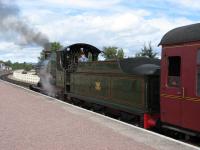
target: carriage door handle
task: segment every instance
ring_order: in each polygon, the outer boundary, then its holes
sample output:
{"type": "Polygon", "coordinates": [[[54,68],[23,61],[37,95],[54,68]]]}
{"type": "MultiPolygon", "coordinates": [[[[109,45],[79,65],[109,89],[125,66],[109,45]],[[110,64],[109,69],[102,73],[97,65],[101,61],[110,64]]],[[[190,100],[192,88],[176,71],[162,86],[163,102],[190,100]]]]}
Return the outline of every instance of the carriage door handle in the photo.
{"type": "Polygon", "coordinates": [[[182,87],[182,98],[185,98],[185,89],[186,88],[182,87]]]}

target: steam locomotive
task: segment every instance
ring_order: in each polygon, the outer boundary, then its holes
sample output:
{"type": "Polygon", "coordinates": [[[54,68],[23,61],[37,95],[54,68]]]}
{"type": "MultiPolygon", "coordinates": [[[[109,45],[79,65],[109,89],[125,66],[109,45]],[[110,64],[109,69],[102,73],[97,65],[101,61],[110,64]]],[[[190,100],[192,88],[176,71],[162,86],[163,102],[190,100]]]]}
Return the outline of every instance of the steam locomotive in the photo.
{"type": "MultiPolygon", "coordinates": [[[[141,126],[147,129],[154,127],[164,128],[184,133],[193,136],[200,136],[200,119],[198,118],[200,114],[200,23],[176,28],[166,33],[159,44],[162,45],[162,53],[161,60],[157,59],[143,58],[130,58],[121,60],[97,61],[98,56],[101,52],[99,49],[91,45],[83,43],[79,43],[71,45],[60,50],[55,53],[50,53],[46,51],[46,57],[49,59],[46,71],[51,74],[50,85],[53,89],[50,93],[54,92],[55,96],[64,97],[65,100],[79,101],[84,102],[95,108],[115,110],[120,116],[127,116],[135,121],[141,126]],[[86,62],[79,62],[79,57],[83,54],[90,59],[86,62]]],[[[33,88],[47,91],[42,80],[46,78],[46,75],[41,73],[41,79],[40,86],[33,88]]]]}

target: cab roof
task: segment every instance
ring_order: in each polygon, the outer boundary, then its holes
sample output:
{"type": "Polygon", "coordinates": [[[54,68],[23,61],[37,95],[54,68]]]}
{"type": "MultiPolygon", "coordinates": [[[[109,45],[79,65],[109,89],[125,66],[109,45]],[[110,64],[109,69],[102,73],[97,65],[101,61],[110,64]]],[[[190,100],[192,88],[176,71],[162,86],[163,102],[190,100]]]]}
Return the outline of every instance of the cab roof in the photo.
{"type": "Polygon", "coordinates": [[[102,52],[99,50],[99,49],[92,45],[84,43],[75,43],[77,44],[73,44],[68,46],[61,49],[61,51],[66,51],[68,53],[76,53],[81,51],[82,48],[84,50],[82,51],[94,53],[98,54],[102,52]]]}

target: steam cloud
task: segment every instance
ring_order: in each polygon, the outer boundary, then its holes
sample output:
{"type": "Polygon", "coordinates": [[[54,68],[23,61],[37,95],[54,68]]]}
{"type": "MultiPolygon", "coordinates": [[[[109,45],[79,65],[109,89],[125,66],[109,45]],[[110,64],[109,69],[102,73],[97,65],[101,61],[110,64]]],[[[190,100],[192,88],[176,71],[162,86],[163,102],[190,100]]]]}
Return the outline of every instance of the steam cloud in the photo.
{"type": "MultiPolygon", "coordinates": [[[[37,31],[27,23],[23,20],[25,19],[20,16],[20,11],[18,7],[13,2],[13,0],[0,0],[0,33],[6,34],[11,32],[12,33],[19,35],[20,38],[18,42],[16,37],[15,42],[18,44],[23,46],[24,45],[31,45],[35,44],[41,46],[46,50],[50,48],[49,41],[46,35],[38,31],[37,31]]],[[[48,64],[49,60],[45,60],[43,63],[43,67],[41,68],[40,69],[39,76],[40,74],[40,80],[44,89],[48,93],[45,93],[51,96],[55,96],[55,90],[54,86],[52,86],[51,82],[53,78],[52,77],[50,73],[48,71],[48,64]]]]}
{"type": "Polygon", "coordinates": [[[49,71],[48,72],[48,68],[49,60],[47,59],[48,60],[44,60],[42,63],[42,67],[41,65],[39,72],[40,80],[42,87],[45,91],[45,95],[46,94],[50,96],[55,97],[56,95],[56,90],[54,86],[52,85],[53,79],[53,78],[49,71]]]}
{"type": "Polygon", "coordinates": [[[23,18],[20,17],[20,11],[18,7],[12,2],[14,1],[6,0],[0,0],[0,32],[4,33],[9,32],[13,32],[17,33],[20,37],[20,42],[22,42],[17,44],[24,45],[28,45],[35,44],[43,47],[47,46],[47,43],[49,43],[47,36],[42,33],[37,31],[24,21],[23,22],[23,18]]]}

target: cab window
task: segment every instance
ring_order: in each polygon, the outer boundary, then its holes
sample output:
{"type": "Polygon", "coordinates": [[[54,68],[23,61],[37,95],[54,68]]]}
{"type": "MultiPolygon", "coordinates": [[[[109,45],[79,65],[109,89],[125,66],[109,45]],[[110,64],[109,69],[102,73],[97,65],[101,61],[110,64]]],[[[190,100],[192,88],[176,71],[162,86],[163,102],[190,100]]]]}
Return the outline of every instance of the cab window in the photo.
{"type": "Polygon", "coordinates": [[[180,87],[180,80],[181,64],[181,57],[179,56],[171,56],[169,57],[168,58],[168,86],[171,87],[180,87]]]}
{"type": "Polygon", "coordinates": [[[57,70],[61,71],[62,69],[62,62],[60,61],[62,61],[61,57],[61,53],[59,52],[57,52],[57,56],[56,54],[57,58],[56,59],[57,65],[56,63],[57,70]]]}

